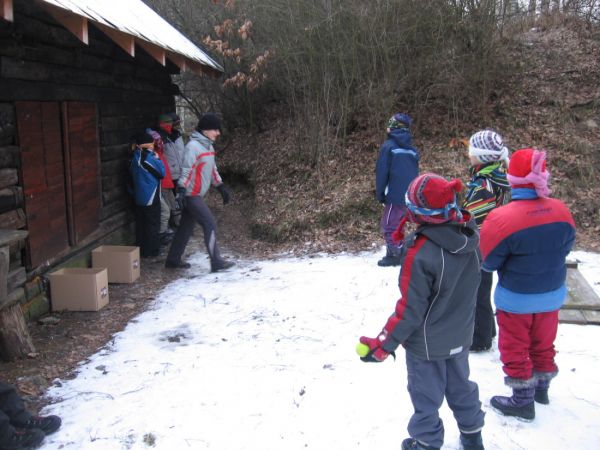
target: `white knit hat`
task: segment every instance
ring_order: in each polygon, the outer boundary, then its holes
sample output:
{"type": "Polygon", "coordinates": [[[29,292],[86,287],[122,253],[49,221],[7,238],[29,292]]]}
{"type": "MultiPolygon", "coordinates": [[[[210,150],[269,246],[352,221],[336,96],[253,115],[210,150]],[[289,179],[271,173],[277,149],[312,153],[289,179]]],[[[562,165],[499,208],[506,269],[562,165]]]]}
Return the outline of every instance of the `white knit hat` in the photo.
{"type": "Polygon", "coordinates": [[[477,158],[482,163],[505,160],[508,164],[509,158],[509,150],[503,143],[502,137],[497,133],[491,130],[483,130],[472,135],[469,141],[469,155],[477,158]]]}

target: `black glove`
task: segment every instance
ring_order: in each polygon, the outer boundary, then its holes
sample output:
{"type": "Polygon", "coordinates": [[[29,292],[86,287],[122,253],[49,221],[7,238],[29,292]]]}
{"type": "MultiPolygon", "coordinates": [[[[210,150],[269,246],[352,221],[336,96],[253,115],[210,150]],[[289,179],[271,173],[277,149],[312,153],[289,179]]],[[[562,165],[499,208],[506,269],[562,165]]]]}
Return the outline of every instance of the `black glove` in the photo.
{"type": "Polygon", "coordinates": [[[224,184],[222,184],[216,187],[216,188],[222,196],[224,206],[230,202],[231,196],[224,184]]]}
{"type": "Polygon", "coordinates": [[[186,189],[180,186],[177,190],[176,200],[180,211],[183,211],[185,207],[186,199],[186,189]]]}

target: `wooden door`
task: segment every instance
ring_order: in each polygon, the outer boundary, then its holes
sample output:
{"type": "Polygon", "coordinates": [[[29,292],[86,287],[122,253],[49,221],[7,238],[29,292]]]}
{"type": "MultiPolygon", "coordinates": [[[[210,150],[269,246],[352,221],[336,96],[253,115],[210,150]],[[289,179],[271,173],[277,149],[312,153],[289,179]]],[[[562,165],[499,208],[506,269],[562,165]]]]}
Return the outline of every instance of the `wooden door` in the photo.
{"type": "Polygon", "coordinates": [[[63,107],[65,160],[66,160],[67,199],[69,207],[69,232],[71,244],[75,245],[98,228],[101,203],[100,196],[97,125],[96,105],[92,103],[78,102],[64,102],[63,107]]]}
{"type": "Polygon", "coordinates": [[[25,204],[25,210],[29,235],[27,241],[27,266],[31,268],[36,267],[51,259],[59,253],[67,249],[69,245],[65,191],[64,164],[61,131],[61,120],[59,104],[55,102],[17,102],[16,107],[19,145],[21,150],[21,172],[25,204]]]}

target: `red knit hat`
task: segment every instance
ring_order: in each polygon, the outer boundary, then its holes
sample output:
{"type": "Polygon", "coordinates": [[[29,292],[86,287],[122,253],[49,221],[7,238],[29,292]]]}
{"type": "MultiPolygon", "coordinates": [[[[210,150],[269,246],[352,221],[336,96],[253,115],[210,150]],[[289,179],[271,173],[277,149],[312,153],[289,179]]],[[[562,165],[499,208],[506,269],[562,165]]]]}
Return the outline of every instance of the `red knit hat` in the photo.
{"type": "Polygon", "coordinates": [[[548,186],[549,173],[546,169],[546,152],[540,151],[530,148],[518,150],[514,152],[509,164],[507,178],[512,188],[526,188],[535,189],[539,197],[547,197],[550,192],[548,186]]]}
{"type": "Polygon", "coordinates": [[[463,217],[463,213],[457,204],[457,199],[456,194],[462,190],[462,183],[459,178],[449,181],[438,175],[431,173],[426,173],[416,177],[409,185],[405,197],[408,212],[399,225],[393,236],[394,240],[400,242],[404,237],[403,228],[407,221],[420,224],[426,223],[439,224],[452,221],[462,221],[463,217]]]}

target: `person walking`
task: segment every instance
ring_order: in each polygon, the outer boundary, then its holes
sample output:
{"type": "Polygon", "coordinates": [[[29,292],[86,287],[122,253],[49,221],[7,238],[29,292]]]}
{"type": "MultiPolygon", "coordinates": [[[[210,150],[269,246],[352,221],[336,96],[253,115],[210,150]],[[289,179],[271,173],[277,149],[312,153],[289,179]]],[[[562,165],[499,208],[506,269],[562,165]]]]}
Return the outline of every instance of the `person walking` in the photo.
{"type": "Polygon", "coordinates": [[[484,450],[481,429],[485,425],[477,384],[469,380],[470,369],[468,359],[473,327],[476,296],[480,275],[479,236],[476,225],[467,211],[459,209],[456,196],[463,186],[459,179],[448,181],[437,175],[428,173],[419,176],[410,183],[406,195],[407,213],[394,234],[394,240],[404,239],[403,227],[407,221],[417,223],[418,229],[404,240],[399,280],[400,296],[394,311],[377,337],[360,337],[360,343],[369,350],[361,359],[365,362],[382,362],[401,345],[405,348],[409,395],[415,411],[408,424],[409,437],[402,442],[402,450],[440,450],[444,440],[444,427],[438,411],[445,399],[453,412],[459,428],[462,448],[466,450],[484,450]]]}
{"type": "MultiPolygon", "coordinates": [[[[508,202],[510,195],[510,187],[506,177],[506,169],[508,165],[508,148],[504,145],[501,135],[491,130],[482,130],[472,135],[469,140],[468,154],[470,161],[470,173],[471,177],[462,207],[471,213],[480,228],[488,214],[495,208],[508,202]]],[[[478,288],[473,339],[470,351],[479,352],[490,350],[492,346],[492,340],[496,333],[495,319],[491,301],[491,293],[493,278],[492,273],[481,270],[481,282],[478,288]]]]}
{"type": "Polygon", "coordinates": [[[412,180],[418,175],[419,167],[419,153],[413,145],[410,127],[412,123],[411,117],[404,113],[396,113],[389,119],[386,130],[387,138],[381,147],[376,165],[376,198],[384,207],[380,223],[380,227],[386,244],[386,255],[378,261],[378,265],[383,267],[390,266],[397,266],[400,261],[400,250],[402,243],[395,243],[391,236],[406,213],[406,208],[404,199],[407,187],[412,180]]]}
{"type": "Polygon", "coordinates": [[[530,421],[535,418],[535,403],[549,404],[548,391],[551,379],[557,375],[554,342],[557,334],[559,310],[567,295],[566,280],[566,257],[574,244],[576,233],[575,223],[569,210],[561,201],[549,197],[550,191],[548,187],[549,172],[546,167],[546,152],[528,148],[514,152],[509,164],[507,177],[511,187],[511,200],[507,205],[497,208],[490,212],[481,229],[481,249],[483,257],[483,271],[498,271],[498,281],[494,294],[499,332],[499,350],[505,376],[505,384],[512,389],[512,396],[493,396],[490,403],[493,408],[502,414],[530,421]]]}
{"type": "Polygon", "coordinates": [[[195,223],[199,223],[203,229],[205,245],[210,259],[211,273],[231,268],[236,263],[224,259],[221,255],[216,236],[216,222],[210,209],[202,199],[213,185],[219,192],[225,205],[230,202],[231,196],[228,190],[223,183],[215,162],[215,151],[212,145],[221,133],[221,121],[214,113],[206,113],[200,119],[194,132],[186,146],[181,168],[181,174],[178,180],[178,194],[177,198],[183,208],[180,223],[173,238],[164,267],[178,269],[192,267],[189,263],[181,260],[183,253],[192,234],[195,223]]]}

